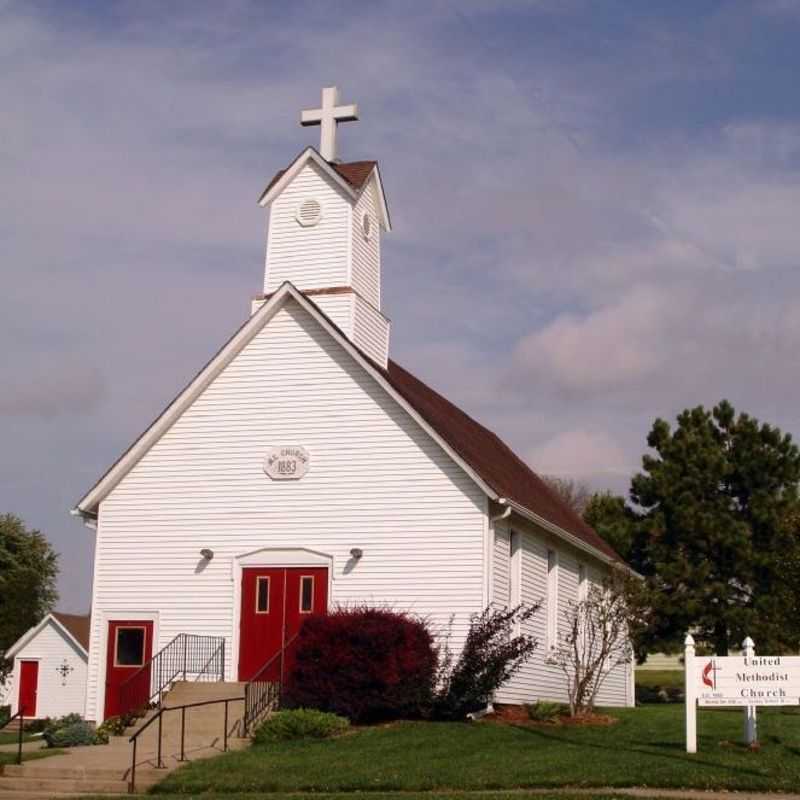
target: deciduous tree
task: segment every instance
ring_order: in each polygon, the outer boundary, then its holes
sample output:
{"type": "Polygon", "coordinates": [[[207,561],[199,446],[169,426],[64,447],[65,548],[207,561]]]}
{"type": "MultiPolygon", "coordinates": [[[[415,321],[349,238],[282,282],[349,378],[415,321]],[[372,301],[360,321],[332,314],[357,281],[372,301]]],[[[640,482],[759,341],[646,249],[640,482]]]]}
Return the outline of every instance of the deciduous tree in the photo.
{"type": "Polygon", "coordinates": [[[10,514],[0,516],[0,678],[7,673],[10,664],[2,660],[2,654],[27,630],[34,625],[51,610],[57,599],[56,580],[58,573],[58,557],[43,535],[37,530],[28,529],[20,518],[10,514]]]}
{"type": "Polygon", "coordinates": [[[548,475],[544,475],[543,479],[550,489],[558,495],[564,503],[579,515],[583,515],[586,508],[592,497],[592,491],[587,484],[570,478],[548,475]]]}

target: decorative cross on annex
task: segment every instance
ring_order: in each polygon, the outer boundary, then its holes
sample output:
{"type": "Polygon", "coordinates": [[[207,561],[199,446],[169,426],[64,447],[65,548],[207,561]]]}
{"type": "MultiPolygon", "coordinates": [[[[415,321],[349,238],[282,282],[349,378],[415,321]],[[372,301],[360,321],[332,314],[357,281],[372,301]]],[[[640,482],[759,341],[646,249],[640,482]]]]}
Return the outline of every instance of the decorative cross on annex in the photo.
{"type": "Polygon", "coordinates": [[[358,121],[358,108],[356,104],[344,105],[339,105],[339,92],[337,86],[322,88],[322,101],[321,108],[301,111],[300,126],[321,125],[320,148],[320,153],[325,160],[331,162],[336,160],[336,135],[338,122],[358,121]]]}
{"type": "Polygon", "coordinates": [[[62,682],[62,686],[66,686],[68,677],[71,672],[75,669],[71,666],[70,666],[66,659],[64,659],[61,665],[56,668],[56,672],[61,676],[62,682]]]}

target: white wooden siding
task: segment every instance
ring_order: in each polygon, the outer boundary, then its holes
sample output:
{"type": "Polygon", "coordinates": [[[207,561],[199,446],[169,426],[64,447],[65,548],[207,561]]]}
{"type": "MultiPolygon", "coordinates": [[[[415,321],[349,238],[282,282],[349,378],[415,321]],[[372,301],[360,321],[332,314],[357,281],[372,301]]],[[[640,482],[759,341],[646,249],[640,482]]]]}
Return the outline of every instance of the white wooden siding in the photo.
{"type": "Polygon", "coordinates": [[[84,714],[87,679],[87,667],[86,656],[62,632],[53,622],[49,621],[36,636],[15,654],[11,682],[11,714],[18,711],[20,661],[35,660],[39,661],[38,676],[38,690],[36,714],[38,718],[63,716],[70,713],[84,714]],[[64,680],[57,671],[65,660],[73,669],[64,680]]]}
{"type": "MultiPolygon", "coordinates": [[[[539,644],[533,656],[516,676],[497,693],[496,701],[502,703],[525,703],[546,700],[563,702],[567,700],[565,677],[559,667],[546,663],[547,641],[547,551],[553,548],[558,554],[558,596],[559,626],[563,625],[563,616],[572,601],[577,601],[579,563],[587,565],[587,575],[590,580],[599,581],[605,568],[599,563],[591,565],[585,554],[579,553],[530,523],[514,520],[513,530],[521,533],[522,563],[521,600],[526,604],[542,603],[541,608],[525,625],[525,632],[536,637],[539,644]]],[[[631,666],[627,664],[615,667],[607,679],[599,695],[599,705],[621,706],[634,704],[630,689],[631,666]]],[[[501,570],[503,546],[508,554],[508,523],[504,521],[496,524],[495,536],[494,583],[494,597],[508,596],[509,586],[507,574],[501,570]]]]}
{"type": "Polygon", "coordinates": [[[158,611],[156,651],[181,631],[227,637],[227,677],[235,679],[237,655],[230,646],[234,633],[234,558],[262,547],[309,548],[332,557],[331,603],[377,603],[420,613],[444,629],[455,612],[453,647],[460,648],[470,615],[482,609],[486,499],[477,486],[296,303],[290,302],[268,323],[101,504],[98,523],[87,713],[92,720],[101,717],[107,618],[117,615],[132,618],[158,611]],[[310,470],[302,480],[273,482],[264,475],[261,462],[269,445],[302,444],[310,454],[310,470]],[[198,551],[205,546],[215,551],[213,561],[204,564],[198,551]],[[363,558],[354,565],[348,551],[355,546],[364,549],[363,558]]]}
{"type": "Polygon", "coordinates": [[[340,286],[348,284],[351,243],[351,203],[334,183],[315,164],[308,162],[272,204],[268,228],[267,256],[264,291],[268,293],[276,290],[285,281],[290,281],[300,290],[340,286]],[[300,226],[295,216],[301,203],[307,199],[316,199],[321,205],[321,218],[318,224],[308,227],[300,226]]]}
{"type": "Polygon", "coordinates": [[[354,208],[352,231],[352,284],[354,289],[373,306],[377,309],[381,309],[380,241],[381,229],[377,209],[377,195],[374,177],[372,178],[360,196],[354,208]],[[369,216],[371,234],[369,239],[364,238],[362,220],[365,214],[369,216]]]}
{"type": "Polygon", "coordinates": [[[323,312],[349,339],[353,341],[353,307],[355,299],[353,293],[343,293],[341,294],[315,295],[310,298],[323,312]]]}
{"type": "Polygon", "coordinates": [[[375,361],[385,368],[388,361],[390,325],[388,320],[375,308],[357,294],[354,298],[353,315],[353,342],[375,361]]]}

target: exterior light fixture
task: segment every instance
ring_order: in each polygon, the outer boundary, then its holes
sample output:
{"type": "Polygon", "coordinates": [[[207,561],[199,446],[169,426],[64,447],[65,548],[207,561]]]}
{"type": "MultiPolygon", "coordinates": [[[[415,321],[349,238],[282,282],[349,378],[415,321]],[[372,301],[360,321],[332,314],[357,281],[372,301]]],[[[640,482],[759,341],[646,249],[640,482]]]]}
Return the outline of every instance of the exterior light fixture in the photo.
{"type": "Polygon", "coordinates": [[[203,548],[200,552],[201,557],[207,561],[211,561],[214,556],[214,551],[208,548],[203,548]]]}
{"type": "Polygon", "coordinates": [[[351,557],[358,562],[363,556],[363,549],[355,547],[350,550],[351,557]]]}

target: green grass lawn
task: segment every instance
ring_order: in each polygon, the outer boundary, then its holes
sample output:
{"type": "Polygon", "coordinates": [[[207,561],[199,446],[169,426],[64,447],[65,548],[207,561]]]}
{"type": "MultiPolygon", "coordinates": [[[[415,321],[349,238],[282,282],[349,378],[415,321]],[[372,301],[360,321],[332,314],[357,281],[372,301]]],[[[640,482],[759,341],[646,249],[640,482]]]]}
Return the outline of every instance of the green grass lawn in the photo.
{"type": "MultiPolygon", "coordinates": [[[[433,796],[433,800],[524,800],[528,798],[532,800],[620,800],[619,795],[551,793],[525,793],[517,791],[507,792],[483,792],[478,795],[466,793],[449,792],[437,793],[433,796]]],[[[286,795],[270,793],[228,794],[202,794],[202,800],[353,800],[352,793],[315,793],[286,795]]],[[[432,800],[431,794],[414,792],[372,792],[364,794],[359,793],[360,800],[432,800]]],[[[119,800],[119,795],[113,796],[86,796],[79,800],[119,800]]],[[[159,795],[160,800],[186,800],[186,795],[159,795]]],[[[647,800],[638,796],[636,800],[647,800]]]]}
{"type": "MultiPolygon", "coordinates": [[[[18,732],[0,732],[0,745],[12,744],[16,744],[18,740],[18,732]]],[[[23,742],[32,741],[35,737],[30,734],[23,732],[23,742]]]]}
{"type": "Polygon", "coordinates": [[[684,752],[682,705],[655,705],[609,712],[621,720],[612,727],[535,726],[500,725],[486,721],[475,723],[405,723],[360,729],[334,740],[288,742],[231,753],[214,759],[192,763],[170,774],[154,791],[159,794],[292,792],[413,791],[503,791],[517,788],[571,786],[601,787],[641,786],[768,790],[796,790],[800,783],[800,714],[777,710],[759,713],[760,752],[750,752],[741,745],[742,713],[737,711],[700,711],[698,753],[691,756],[684,752]]]}
{"type": "Polygon", "coordinates": [[[637,669],[635,673],[635,683],[640,686],[657,687],[683,687],[684,683],[684,672],[681,670],[645,670],[637,669]]]}

